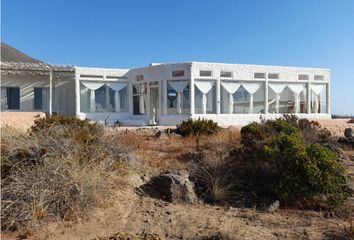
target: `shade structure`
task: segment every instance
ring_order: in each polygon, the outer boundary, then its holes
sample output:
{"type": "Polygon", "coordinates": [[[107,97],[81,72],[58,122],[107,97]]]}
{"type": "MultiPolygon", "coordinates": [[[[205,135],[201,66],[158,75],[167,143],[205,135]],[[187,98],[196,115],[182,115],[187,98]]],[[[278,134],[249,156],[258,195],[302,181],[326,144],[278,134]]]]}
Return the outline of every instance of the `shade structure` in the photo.
{"type": "Polygon", "coordinates": [[[245,89],[250,95],[249,106],[249,113],[253,113],[253,94],[258,91],[258,90],[261,86],[261,83],[248,83],[242,82],[242,85],[245,89]]]}
{"type": "Polygon", "coordinates": [[[115,98],[115,108],[116,112],[120,112],[120,94],[119,92],[129,84],[127,83],[110,83],[106,85],[108,86],[108,87],[115,91],[114,100],[115,98]]]}
{"type": "Polygon", "coordinates": [[[301,92],[302,92],[304,88],[303,84],[289,84],[287,85],[288,87],[294,94],[295,111],[293,112],[298,113],[299,113],[300,107],[300,100],[299,96],[301,92]]]}
{"type": "Polygon", "coordinates": [[[202,93],[203,94],[202,99],[202,113],[205,114],[206,114],[207,99],[206,95],[212,88],[215,83],[213,82],[215,81],[195,81],[195,84],[197,87],[202,93]]]}
{"type": "Polygon", "coordinates": [[[275,102],[276,113],[279,113],[279,109],[280,95],[284,90],[287,86],[286,84],[277,83],[275,84],[269,84],[269,87],[274,91],[276,95],[275,102]]]}
{"type": "Polygon", "coordinates": [[[228,95],[229,101],[229,113],[232,114],[234,110],[234,101],[233,94],[238,90],[241,85],[241,83],[231,82],[222,82],[221,84],[226,91],[228,92],[229,96],[228,95]]]}
{"type": "Polygon", "coordinates": [[[95,90],[96,90],[104,85],[104,83],[90,82],[86,81],[82,81],[81,83],[90,90],[90,112],[95,112],[96,108],[95,97],[95,90]]]}
{"type": "Polygon", "coordinates": [[[188,81],[180,81],[176,82],[172,81],[168,81],[169,85],[177,92],[177,113],[180,114],[182,113],[182,108],[181,104],[182,100],[182,95],[184,88],[188,85],[188,81]]]}

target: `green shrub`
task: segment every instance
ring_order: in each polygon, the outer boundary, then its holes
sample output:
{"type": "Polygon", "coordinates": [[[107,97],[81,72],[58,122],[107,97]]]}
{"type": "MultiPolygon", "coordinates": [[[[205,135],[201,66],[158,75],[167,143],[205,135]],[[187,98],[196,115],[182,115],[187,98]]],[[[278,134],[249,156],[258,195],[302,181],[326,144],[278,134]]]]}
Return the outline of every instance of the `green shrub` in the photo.
{"type": "Polygon", "coordinates": [[[220,128],[217,123],[211,120],[197,118],[199,119],[189,119],[184,121],[183,120],[181,124],[177,125],[177,129],[176,130],[177,134],[179,134],[185,137],[188,136],[195,136],[196,138],[196,146],[198,151],[199,149],[199,140],[201,135],[211,135],[219,131],[221,129],[220,128]]]}
{"type": "Polygon", "coordinates": [[[234,173],[240,175],[235,178],[244,183],[245,190],[252,193],[254,202],[259,203],[267,199],[271,200],[275,198],[279,199],[284,204],[291,204],[298,203],[305,200],[314,199],[318,196],[323,196],[326,200],[326,207],[340,206],[343,203],[347,196],[344,190],[347,179],[344,169],[338,161],[338,156],[334,151],[319,144],[322,141],[320,137],[323,129],[315,122],[306,122],[306,126],[310,126],[318,136],[317,143],[310,142],[304,136],[302,129],[301,121],[297,122],[292,118],[288,119],[280,118],[279,119],[264,121],[261,123],[252,123],[246,126],[241,129],[241,141],[243,144],[242,148],[230,154],[238,161],[238,168],[244,169],[240,172],[237,168],[234,173]]]}
{"type": "Polygon", "coordinates": [[[254,122],[253,122],[241,128],[241,144],[244,144],[245,146],[249,146],[251,147],[256,145],[260,142],[264,141],[267,137],[267,135],[265,129],[260,123],[254,122]]]}
{"type": "Polygon", "coordinates": [[[211,120],[198,118],[199,119],[189,119],[184,121],[183,120],[181,124],[177,125],[177,133],[183,136],[188,136],[192,135],[196,136],[201,135],[210,135],[215,133],[219,131],[221,129],[220,128],[217,123],[211,120]]]}

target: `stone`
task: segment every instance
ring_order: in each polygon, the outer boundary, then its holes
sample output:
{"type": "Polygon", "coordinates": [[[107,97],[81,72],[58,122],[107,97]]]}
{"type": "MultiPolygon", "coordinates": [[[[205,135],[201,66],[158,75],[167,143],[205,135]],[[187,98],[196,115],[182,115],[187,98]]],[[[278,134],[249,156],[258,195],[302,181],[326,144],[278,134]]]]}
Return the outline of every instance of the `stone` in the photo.
{"type": "Polygon", "coordinates": [[[189,176],[188,172],[184,171],[175,171],[173,172],[168,172],[151,178],[149,182],[140,187],[143,192],[149,196],[154,198],[161,199],[168,202],[183,202],[193,204],[197,203],[198,199],[196,194],[194,190],[194,184],[189,180],[189,176]]]}
{"type": "Polygon", "coordinates": [[[274,212],[278,210],[280,206],[280,202],[277,200],[275,201],[267,207],[266,211],[270,213],[274,212]]]}
{"type": "Polygon", "coordinates": [[[344,132],[344,136],[349,139],[351,140],[354,139],[354,133],[353,128],[346,128],[344,132]]]}

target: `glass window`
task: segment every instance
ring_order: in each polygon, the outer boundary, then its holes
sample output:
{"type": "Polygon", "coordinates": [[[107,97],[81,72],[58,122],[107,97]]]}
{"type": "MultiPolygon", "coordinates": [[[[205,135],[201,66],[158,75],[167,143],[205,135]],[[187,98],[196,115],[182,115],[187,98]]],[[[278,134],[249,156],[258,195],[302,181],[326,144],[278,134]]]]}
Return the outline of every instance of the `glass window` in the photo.
{"type": "Polygon", "coordinates": [[[277,73],[269,73],[268,75],[268,79],[279,79],[279,74],[277,73]]]}
{"type": "Polygon", "coordinates": [[[147,94],[146,96],[147,91],[147,87],[146,83],[144,84],[137,84],[133,85],[133,114],[136,115],[146,115],[147,109],[146,102],[147,94]]]}
{"type": "Polygon", "coordinates": [[[168,81],[167,84],[167,114],[189,114],[190,112],[190,91],[189,82],[187,81],[168,81]]]}
{"type": "Polygon", "coordinates": [[[291,83],[288,84],[284,83],[269,83],[268,100],[269,105],[268,110],[269,113],[307,113],[307,101],[306,94],[307,90],[306,89],[307,84],[303,84],[291,83]]]}
{"type": "Polygon", "coordinates": [[[212,71],[206,70],[200,70],[200,72],[199,76],[204,77],[211,77],[212,75],[212,71]]]}
{"type": "Polygon", "coordinates": [[[322,80],[324,80],[324,76],[322,75],[314,75],[314,80],[324,81],[322,80]]]}
{"type": "Polygon", "coordinates": [[[128,106],[127,87],[127,83],[111,83],[107,84],[101,83],[81,83],[80,96],[81,112],[124,112],[128,111],[128,106]]]}
{"type": "Polygon", "coordinates": [[[309,80],[309,75],[303,74],[299,74],[298,76],[298,80],[309,80]]]}
{"type": "Polygon", "coordinates": [[[261,73],[258,72],[254,73],[254,78],[257,79],[264,79],[265,77],[265,73],[261,73]]]}
{"type": "Polygon", "coordinates": [[[221,82],[221,114],[239,114],[260,113],[264,113],[264,83],[258,82],[221,82]]]}
{"type": "Polygon", "coordinates": [[[325,84],[311,84],[311,113],[327,113],[327,105],[326,107],[327,102],[326,89],[327,85],[325,84]]]}
{"type": "Polygon", "coordinates": [[[18,87],[3,87],[5,88],[1,88],[1,109],[4,110],[19,110],[20,108],[20,88],[18,87]]]}
{"type": "Polygon", "coordinates": [[[195,81],[195,113],[200,114],[215,114],[216,112],[216,81],[198,80],[200,81],[195,81]]]}
{"type": "Polygon", "coordinates": [[[220,77],[225,78],[231,78],[232,76],[232,72],[228,71],[221,71],[220,73],[220,77]]]}
{"type": "Polygon", "coordinates": [[[140,81],[144,80],[144,75],[137,75],[136,77],[136,81],[140,81]]]}
{"type": "Polygon", "coordinates": [[[42,110],[43,108],[43,88],[34,88],[34,109],[37,110],[42,110]]]}
{"type": "Polygon", "coordinates": [[[177,71],[172,71],[172,77],[183,77],[184,75],[184,70],[175,70],[177,71]]]}

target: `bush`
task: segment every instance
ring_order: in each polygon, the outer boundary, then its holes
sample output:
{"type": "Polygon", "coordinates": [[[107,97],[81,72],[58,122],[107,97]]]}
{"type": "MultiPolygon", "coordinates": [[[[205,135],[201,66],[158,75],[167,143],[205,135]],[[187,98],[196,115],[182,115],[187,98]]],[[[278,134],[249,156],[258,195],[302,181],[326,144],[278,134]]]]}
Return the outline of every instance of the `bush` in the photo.
{"type": "Polygon", "coordinates": [[[119,134],[111,135],[104,133],[104,129],[95,124],[91,124],[86,121],[62,119],[64,121],[53,121],[53,118],[48,118],[48,123],[43,120],[26,134],[10,135],[8,130],[3,130],[1,137],[2,165],[6,165],[6,171],[1,180],[1,229],[6,230],[15,230],[21,228],[35,228],[48,221],[61,219],[74,220],[86,214],[91,209],[107,200],[111,195],[113,189],[124,184],[125,175],[129,174],[130,164],[134,157],[131,153],[131,148],[121,146],[121,138],[119,134]],[[78,137],[85,132],[89,138],[78,137]],[[84,130],[75,126],[82,126],[84,130]]]}
{"type": "Polygon", "coordinates": [[[189,136],[193,135],[195,136],[204,135],[210,135],[215,133],[219,131],[221,129],[220,128],[217,123],[211,120],[197,118],[199,119],[189,119],[184,121],[183,120],[181,124],[177,125],[177,133],[185,137],[185,136],[189,136]]]}
{"type": "Polygon", "coordinates": [[[103,127],[97,123],[90,123],[88,119],[82,120],[75,117],[56,116],[48,116],[44,118],[37,120],[30,130],[30,133],[37,133],[44,130],[51,132],[51,129],[55,126],[63,126],[61,136],[67,138],[73,139],[78,142],[86,144],[98,142],[101,136],[104,134],[103,127]]]}
{"type": "MultiPolygon", "coordinates": [[[[246,126],[241,129],[241,141],[243,147],[235,150],[231,155],[238,164],[235,173],[237,181],[244,182],[244,191],[253,193],[250,196],[255,204],[269,200],[279,199],[284,205],[298,203],[306,199],[313,199],[318,195],[325,196],[327,207],[339,206],[343,203],[347,196],[344,190],[347,179],[343,168],[338,162],[338,157],[336,153],[329,149],[317,143],[308,143],[304,137],[301,126],[293,118],[289,119],[279,118],[280,119],[264,121],[261,123],[252,123],[246,126]]],[[[306,122],[306,126],[310,126],[320,137],[321,129],[315,122],[306,122]]],[[[317,139],[320,144],[323,139],[319,138],[317,139]]]]}
{"type": "Polygon", "coordinates": [[[224,151],[220,151],[215,148],[213,152],[206,152],[201,155],[200,159],[196,159],[192,162],[189,163],[188,168],[190,174],[190,178],[194,183],[196,194],[207,203],[230,203],[235,199],[235,195],[233,183],[232,179],[233,175],[232,169],[231,167],[232,163],[226,156],[224,151]]]}
{"type": "Polygon", "coordinates": [[[199,142],[200,136],[205,135],[211,135],[219,131],[221,129],[220,128],[217,123],[211,120],[203,119],[198,118],[197,120],[191,119],[186,120],[181,123],[181,124],[177,125],[177,131],[176,129],[177,134],[179,134],[185,137],[188,136],[195,136],[196,138],[196,147],[198,151],[199,149],[199,142]]]}

